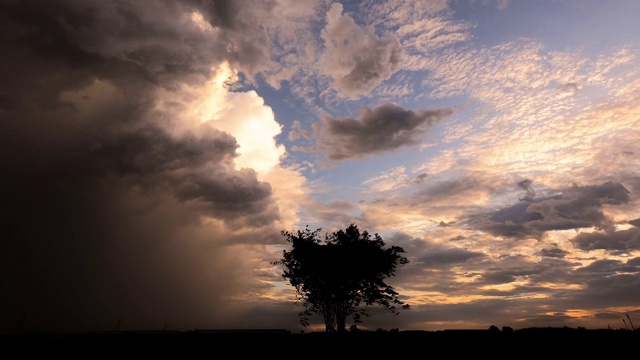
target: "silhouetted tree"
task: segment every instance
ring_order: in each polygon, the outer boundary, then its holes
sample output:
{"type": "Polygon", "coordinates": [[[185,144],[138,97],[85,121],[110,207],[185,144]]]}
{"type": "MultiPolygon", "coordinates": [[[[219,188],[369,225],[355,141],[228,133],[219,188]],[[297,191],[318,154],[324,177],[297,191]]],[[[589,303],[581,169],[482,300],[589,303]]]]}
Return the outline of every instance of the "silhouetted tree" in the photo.
{"type": "Polygon", "coordinates": [[[320,236],[321,228],[313,231],[308,228],[294,232],[282,231],[281,233],[292,246],[290,251],[284,250],[282,259],[273,263],[283,265],[282,277],[295,287],[299,300],[303,300],[303,310],[299,313],[302,326],[308,326],[310,316],[315,313],[322,314],[327,332],[346,332],[346,318],[352,314],[354,323],[360,323],[361,316],[369,316],[364,306],[379,305],[397,315],[399,306],[406,309],[410,306],[399,300],[399,295],[392,286],[387,285],[384,280],[395,275],[396,268],[410,262],[401,254],[405,252],[403,248],[396,246],[385,248],[385,243],[378,234],[371,235],[366,231],[360,232],[356,225],[351,224],[347,229],[320,236]]]}

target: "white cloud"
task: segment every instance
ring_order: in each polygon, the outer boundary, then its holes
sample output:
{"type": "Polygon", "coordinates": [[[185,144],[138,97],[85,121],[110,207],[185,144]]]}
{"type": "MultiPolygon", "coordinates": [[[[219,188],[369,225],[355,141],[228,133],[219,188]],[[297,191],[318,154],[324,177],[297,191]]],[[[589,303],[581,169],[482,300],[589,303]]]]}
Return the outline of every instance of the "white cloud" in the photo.
{"type": "Polygon", "coordinates": [[[218,70],[214,78],[202,85],[183,85],[180,90],[171,92],[162,89],[159,95],[161,99],[158,106],[166,110],[170,106],[175,106],[175,102],[181,102],[180,109],[173,114],[177,120],[172,120],[170,126],[179,133],[193,131],[192,126],[199,122],[210,122],[217,129],[230,133],[236,140],[239,146],[237,150],[239,155],[234,160],[237,169],[244,168],[250,168],[256,170],[259,176],[280,164],[280,160],[286,151],[283,145],[276,143],[275,137],[281,133],[282,127],[275,119],[272,109],[264,104],[264,100],[253,91],[243,92],[230,92],[224,84],[235,81],[236,75],[227,64],[223,64],[218,70]]]}
{"type": "Polygon", "coordinates": [[[411,182],[411,178],[407,175],[405,167],[399,166],[384,172],[378,176],[368,179],[362,183],[363,185],[368,186],[371,191],[382,192],[397,189],[406,185],[411,182]]]}
{"type": "Polygon", "coordinates": [[[347,14],[343,14],[343,6],[339,3],[333,3],[327,14],[327,24],[321,35],[325,46],[325,51],[321,59],[322,71],[334,80],[334,87],[340,95],[353,99],[366,95],[375,87],[383,81],[387,79],[399,68],[403,54],[403,50],[397,38],[391,33],[386,33],[379,37],[375,34],[374,28],[370,27],[363,28],[356,24],[352,17],[347,14]]]}
{"type": "Polygon", "coordinates": [[[159,93],[158,108],[169,113],[168,117],[172,119],[167,125],[167,129],[177,137],[199,131],[196,125],[200,123],[209,124],[221,131],[228,132],[238,142],[237,155],[233,161],[236,169],[248,168],[256,171],[258,179],[269,184],[273,192],[272,196],[279,213],[276,228],[287,228],[298,222],[299,208],[309,201],[306,180],[301,174],[302,168],[296,165],[285,165],[283,161],[287,155],[284,145],[276,143],[275,137],[281,133],[282,127],[276,120],[272,110],[255,91],[239,92],[230,91],[228,85],[237,80],[237,73],[230,69],[226,63],[218,68],[214,77],[201,85],[183,85],[178,91],[170,92],[162,89],[159,93]]]}

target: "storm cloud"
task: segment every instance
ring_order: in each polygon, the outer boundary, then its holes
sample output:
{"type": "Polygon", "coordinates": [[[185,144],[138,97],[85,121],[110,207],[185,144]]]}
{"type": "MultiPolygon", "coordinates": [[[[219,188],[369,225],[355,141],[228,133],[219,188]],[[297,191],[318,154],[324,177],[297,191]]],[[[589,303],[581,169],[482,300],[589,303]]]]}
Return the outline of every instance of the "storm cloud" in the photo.
{"type": "MultiPolygon", "coordinates": [[[[237,167],[240,134],[218,129],[217,121],[204,121],[183,111],[189,100],[180,89],[210,87],[208,80],[230,68],[253,74],[269,59],[262,33],[249,25],[246,8],[237,2],[163,1],[1,1],[0,6],[0,53],[0,118],[0,164],[5,175],[1,177],[0,225],[3,247],[0,257],[3,331],[14,330],[20,316],[26,316],[25,329],[94,330],[112,328],[119,317],[131,328],[159,328],[164,321],[174,328],[189,326],[229,326],[230,315],[243,310],[220,297],[265,286],[259,279],[246,275],[258,265],[240,256],[278,240],[276,222],[282,218],[271,187],[253,168],[237,167]]],[[[224,113],[235,118],[221,121],[241,123],[240,113],[224,113]]],[[[218,96],[228,109],[234,106],[232,99],[218,96]]],[[[262,154],[278,150],[274,149],[262,148],[262,154]]]]}

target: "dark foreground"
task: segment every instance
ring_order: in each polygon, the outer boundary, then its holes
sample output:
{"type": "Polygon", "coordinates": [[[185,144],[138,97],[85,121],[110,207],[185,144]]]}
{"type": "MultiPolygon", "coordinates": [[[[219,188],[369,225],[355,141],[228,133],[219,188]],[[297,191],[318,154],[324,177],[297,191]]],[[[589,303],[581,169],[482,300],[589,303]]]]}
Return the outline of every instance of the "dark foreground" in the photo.
{"type": "Polygon", "coordinates": [[[445,356],[449,357],[491,355],[498,357],[548,357],[567,356],[610,357],[618,355],[638,354],[640,349],[640,331],[610,330],[606,329],[594,330],[563,328],[529,328],[510,332],[483,330],[416,331],[335,333],[315,333],[297,334],[282,330],[207,330],[180,332],[174,331],[140,332],[136,331],[120,332],[94,332],[67,334],[30,333],[1,335],[0,356],[5,355],[19,356],[60,354],[80,357],[111,356],[128,357],[132,355],[154,356],[158,355],[186,357],[190,356],[207,357],[242,357],[246,356],[308,358],[327,356],[338,357],[355,356],[376,358],[390,356],[398,357],[411,356],[445,356]]]}

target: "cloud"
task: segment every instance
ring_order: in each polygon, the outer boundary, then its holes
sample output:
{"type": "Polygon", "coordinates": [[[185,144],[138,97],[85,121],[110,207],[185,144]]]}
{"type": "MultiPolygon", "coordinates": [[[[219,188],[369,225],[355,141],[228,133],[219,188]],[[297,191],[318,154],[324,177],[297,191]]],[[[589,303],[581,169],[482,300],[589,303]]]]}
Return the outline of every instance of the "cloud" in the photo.
{"type": "Polygon", "coordinates": [[[517,183],[517,186],[526,191],[525,197],[531,198],[535,197],[536,193],[532,186],[532,181],[528,179],[526,179],[517,183]]]}
{"type": "Polygon", "coordinates": [[[629,200],[629,192],[621,183],[607,182],[599,185],[574,186],[560,190],[558,194],[539,198],[527,198],[515,204],[481,216],[471,216],[471,226],[488,232],[496,236],[517,237],[529,237],[540,238],[546,231],[587,228],[591,228],[612,231],[616,225],[602,210],[604,206],[626,204],[629,200]]]}
{"type": "Polygon", "coordinates": [[[406,173],[405,167],[397,167],[384,172],[378,176],[369,179],[363,182],[363,185],[367,186],[373,191],[380,192],[384,191],[388,191],[400,188],[406,186],[414,181],[420,181],[418,180],[412,180],[406,173]]]}
{"type": "Polygon", "coordinates": [[[202,128],[202,123],[233,135],[234,139],[238,144],[237,155],[234,160],[237,170],[244,167],[256,170],[259,176],[267,172],[279,164],[286,151],[283,145],[276,144],[275,137],[282,132],[282,127],[276,120],[272,109],[264,104],[264,100],[254,91],[229,91],[225,84],[237,80],[237,72],[231,70],[226,62],[219,66],[214,78],[202,84],[182,84],[174,89],[158,91],[155,109],[164,119],[162,125],[168,132],[182,136],[187,136],[194,132],[194,128],[202,128]]]}
{"type": "Polygon", "coordinates": [[[588,265],[575,270],[576,280],[584,284],[583,289],[573,294],[572,301],[576,301],[579,304],[586,304],[591,307],[596,308],[607,306],[612,298],[618,299],[618,306],[623,307],[634,307],[640,299],[640,293],[636,289],[640,285],[638,275],[640,272],[640,259],[636,257],[622,261],[618,260],[602,259],[594,261],[588,265]]]}
{"type": "Polygon", "coordinates": [[[367,94],[375,87],[383,81],[388,79],[400,66],[403,54],[403,49],[398,39],[391,33],[387,33],[380,37],[375,34],[374,28],[370,27],[362,28],[356,24],[351,16],[343,14],[343,6],[339,3],[333,3],[327,14],[327,24],[321,34],[325,47],[324,53],[320,60],[322,71],[334,80],[333,86],[339,94],[351,99],[356,99],[367,94]]]}
{"type": "MultiPolygon", "coordinates": [[[[120,318],[124,330],[272,326],[295,329],[298,324],[293,294],[270,263],[283,246],[278,230],[296,228],[302,219],[331,230],[352,222],[385,233],[385,240],[405,246],[412,261],[395,279],[414,307],[410,319],[400,318],[404,328],[486,327],[490,324],[582,326],[586,318],[605,324],[638,304],[638,176],[638,71],[635,46],[610,47],[602,56],[553,49],[527,38],[483,48],[467,42],[475,25],[455,19],[445,0],[365,2],[344,7],[324,1],[147,1],[1,1],[0,114],[1,218],[0,282],[6,291],[0,301],[0,331],[13,331],[25,314],[24,330],[112,330],[120,318]],[[453,102],[468,100],[427,149],[362,182],[368,188],[348,194],[359,199],[339,199],[329,186],[314,189],[327,203],[311,199],[305,174],[316,170],[308,161],[298,166],[276,139],[283,129],[258,92],[241,90],[256,84],[256,79],[305,99],[304,110],[318,114],[347,111],[353,100],[376,96],[395,103],[364,110],[358,118],[325,117],[306,132],[298,121],[289,128],[289,140],[312,143],[298,150],[327,157],[328,162],[365,158],[419,145],[432,124],[451,114],[448,110],[408,110],[407,99],[453,102]]],[[[376,315],[367,326],[387,328],[392,322],[376,315]]]]}
{"type": "Polygon", "coordinates": [[[463,263],[468,260],[471,259],[485,256],[479,252],[475,252],[457,248],[447,248],[449,249],[431,250],[426,254],[417,258],[417,261],[428,267],[435,266],[439,266],[443,264],[454,264],[463,263]]]}
{"type": "MultiPolygon", "coordinates": [[[[227,87],[239,70],[253,75],[268,63],[268,47],[264,34],[246,12],[270,11],[259,6],[249,7],[236,3],[93,1],[48,1],[34,4],[15,1],[0,4],[0,29],[7,39],[0,44],[1,111],[0,152],[0,165],[9,176],[0,177],[0,186],[5,194],[0,205],[0,225],[4,248],[0,255],[0,279],[7,294],[0,300],[2,331],[13,331],[21,315],[26,314],[25,330],[44,331],[111,330],[120,318],[124,329],[141,329],[227,327],[246,320],[249,306],[278,292],[269,290],[273,277],[255,270],[269,267],[274,254],[269,247],[281,243],[279,229],[297,222],[296,210],[306,199],[305,181],[296,167],[279,164],[286,151],[273,138],[282,131],[271,110],[255,92],[233,92],[227,87]]],[[[295,327],[297,314],[291,314],[291,326],[295,327]]]]}
{"type": "MultiPolygon", "coordinates": [[[[636,164],[634,158],[624,155],[623,151],[634,152],[637,146],[632,139],[637,133],[634,120],[637,116],[637,70],[627,65],[634,62],[627,46],[613,48],[610,52],[589,57],[586,53],[552,51],[542,43],[527,39],[505,43],[492,47],[478,48],[448,48],[430,62],[432,73],[425,81],[430,96],[446,98],[464,95],[470,98],[468,110],[474,121],[468,121],[466,116],[450,120],[442,141],[463,143],[455,154],[457,160],[471,170],[492,168],[501,173],[512,173],[525,178],[544,173],[544,178],[537,176],[537,181],[552,186],[561,186],[568,181],[592,181],[597,174],[616,174],[615,177],[597,179],[598,181],[620,179],[636,164]],[[564,92],[557,89],[558,84],[579,84],[580,92],[564,92]],[[600,98],[597,94],[610,93],[616,100],[600,98]],[[473,131],[480,125],[487,131],[473,131]],[[579,164],[599,164],[596,166],[583,166],[579,164]],[[617,75],[623,70],[624,76],[617,75]]],[[[441,156],[432,158],[429,166],[438,167],[452,155],[444,150],[441,156]]]]}
{"type": "Polygon", "coordinates": [[[329,162],[365,157],[392,151],[404,147],[419,144],[421,140],[420,136],[424,134],[432,124],[444,118],[452,113],[452,109],[422,110],[405,110],[397,105],[385,104],[372,109],[364,107],[360,111],[359,118],[337,118],[325,117],[319,122],[314,124],[314,131],[312,136],[316,143],[309,147],[296,146],[293,150],[323,153],[329,162]]]}
{"type": "Polygon", "coordinates": [[[440,181],[434,181],[424,186],[410,197],[413,203],[432,204],[442,205],[448,202],[458,205],[465,202],[470,205],[475,201],[472,199],[482,199],[488,194],[496,191],[494,187],[484,181],[480,174],[476,177],[472,176],[462,177],[456,179],[440,181]]]}
{"type": "Polygon", "coordinates": [[[423,184],[428,175],[424,173],[422,173],[414,177],[409,176],[405,167],[403,166],[399,166],[392,169],[385,171],[379,175],[362,182],[362,185],[368,186],[370,191],[377,192],[399,190],[405,187],[418,184],[423,184]]]}
{"type": "Polygon", "coordinates": [[[614,253],[627,253],[631,251],[640,249],[640,230],[637,228],[633,228],[629,229],[605,233],[598,232],[590,233],[581,233],[571,240],[575,246],[584,251],[590,251],[598,249],[602,249],[614,253]]]}
{"type": "Polygon", "coordinates": [[[570,82],[557,86],[556,89],[561,92],[572,93],[573,93],[579,90],[579,86],[577,83],[573,82],[570,82]]]}
{"type": "Polygon", "coordinates": [[[558,248],[553,247],[555,248],[546,248],[541,250],[540,253],[542,256],[556,258],[562,258],[569,254],[568,252],[558,248]]]}
{"type": "MultiPolygon", "coordinates": [[[[487,205],[491,198],[503,192],[506,183],[488,177],[482,173],[468,174],[464,176],[449,178],[426,176],[420,172],[415,172],[410,176],[404,167],[396,167],[362,182],[368,188],[360,194],[362,198],[359,205],[362,209],[362,218],[372,225],[420,236],[426,232],[433,232],[435,227],[445,225],[445,227],[459,229],[457,222],[465,213],[477,211],[487,205]]],[[[447,234],[446,238],[452,238],[463,234],[447,234]]]]}
{"type": "MultiPolygon", "coordinates": [[[[118,134],[113,138],[100,139],[101,143],[83,159],[74,164],[79,174],[67,174],[72,177],[82,176],[87,170],[82,168],[82,164],[91,162],[96,176],[109,175],[125,179],[129,183],[137,185],[143,191],[153,191],[157,189],[163,189],[183,202],[198,202],[207,209],[206,215],[230,221],[264,212],[269,205],[272,190],[268,183],[260,182],[255,171],[249,168],[235,170],[232,163],[237,147],[236,140],[227,133],[223,133],[207,124],[202,124],[204,137],[187,136],[174,139],[159,129],[149,126],[130,133],[118,134]]],[[[267,218],[259,221],[253,225],[269,223],[277,218],[277,208],[267,218]]]]}
{"type": "Polygon", "coordinates": [[[469,31],[473,26],[465,22],[452,19],[452,12],[448,11],[448,5],[446,0],[439,1],[417,2],[402,0],[393,0],[384,2],[377,2],[373,4],[367,4],[365,15],[368,21],[375,26],[382,26],[395,29],[394,33],[399,37],[406,54],[403,66],[416,70],[412,65],[421,58],[433,55],[434,50],[441,49],[449,45],[468,40],[472,37],[469,31]]]}

